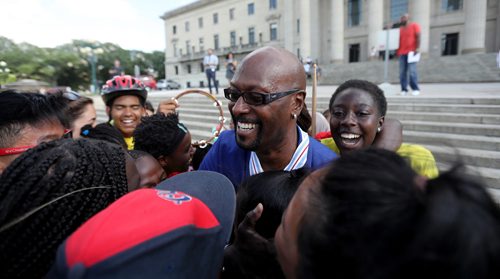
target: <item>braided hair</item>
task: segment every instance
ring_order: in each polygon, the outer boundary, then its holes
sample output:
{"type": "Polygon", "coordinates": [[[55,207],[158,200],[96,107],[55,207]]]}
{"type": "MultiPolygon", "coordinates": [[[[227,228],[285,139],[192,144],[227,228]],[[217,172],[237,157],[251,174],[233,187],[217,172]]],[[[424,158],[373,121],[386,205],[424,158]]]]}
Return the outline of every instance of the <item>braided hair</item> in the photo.
{"type": "Polygon", "coordinates": [[[63,139],[42,144],[26,152],[12,163],[0,176],[0,252],[0,274],[7,278],[16,277],[42,277],[47,273],[55,257],[57,248],[64,240],[84,222],[120,197],[127,193],[127,184],[125,154],[121,147],[104,142],[85,139],[74,140],[70,139],[63,139]],[[41,207],[32,214],[25,214],[41,207]],[[69,195],[57,200],[65,194],[69,195]]]}

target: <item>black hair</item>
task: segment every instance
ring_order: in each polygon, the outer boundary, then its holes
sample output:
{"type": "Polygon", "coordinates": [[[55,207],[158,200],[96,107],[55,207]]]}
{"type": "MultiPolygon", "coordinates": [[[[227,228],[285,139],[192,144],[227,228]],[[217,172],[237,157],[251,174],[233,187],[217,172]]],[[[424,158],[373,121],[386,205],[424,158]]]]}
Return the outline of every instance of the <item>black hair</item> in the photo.
{"type": "Polygon", "coordinates": [[[333,162],[328,173],[321,180],[318,191],[311,191],[298,234],[299,263],[297,268],[298,278],[322,278],[326,276],[336,278],[500,278],[500,210],[481,184],[468,178],[459,166],[425,183],[417,183],[419,177],[404,160],[395,153],[387,150],[365,149],[346,154],[333,162]]]}
{"type": "Polygon", "coordinates": [[[153,112],[154,115],[155,110],[152,104],[149,100],[146,100],[145,105],[144,103],[144,108],[147,110],[149,110],[153,112]]]}
{"type": "Polygon", "coordinates": [[[179,133],[184,133],[179,126],[178,116],[175,114],[169,114],[165,116],[164,114],[157,114],[141,118],[141,123],[136,128],[133,133],[134,141],[134,149],[144,151],[150,153],[153,157],[157,159],[161,156],[168,156],[174,147],[175,144],[178,144],[178,139],[179,133]]]}
{"type": "MultiPolygon", "coordinates": [[[[252,210],[260,203],[262,203],[264,210],[255,227],[257,233],[270,241],[273,251],[274,249],[274,235],[281,222],[281,217],[301,182],[306,176],[308,171],[304,168],[290,171],[271,171],[265,172],[249,177],[243,181],[238,190],[235,220],[235,236],[237,240],[239,238],[237,227],[243,220],[248,212],[252,210]]],[[[261,247],[248,247],[253,250],[237,248],[240,246],[234,246],[225,254],[223,278],[285,278],[277,260],[275,253],[261,247]]]]}
{"type": "Polygon", "coordinates": [[[303,107],[300,113],[297,118],[297,125],[304,131],[308,131],[311,126],[312,122],[312,117],[309,112],[305,103],[304,103],[303,107]]]}
{"type": "Polygon", "coordinates": [[[82,224],[128,191],[126,172],[125,154],[122,148],[105,142],[85,139],[63,139],[41,144],[18,157],[0,176],[0,252],[0,272],[4,278],[19,277],[37,278],[44,276],[48,271],[55,257],[57,246],[82,224]],[[23,215],[41,206],[41,208],[25,219],[20,219],[23,215]],[[66,194],[70,194],[50,204],[49,203],[66,194]]]}
{"type": "Polygon", "coordinates": [[[206,155],[212,147],[213,146],[211,143],[207,143],[207,145],[203,148],[202,148],[198,146],[195,147],[195,151],[192,158],[191,164],[194,170],[198,170],[198,169],[201,164],[201,163],[206,155]]]}
{"type": "Polygon", "coordinates": [[[387,111],[387,101],[382,90],[375,84],[366,80],[359,80],[353,79],[347,81],[343,83],[336,89],[331,98],[329,104],[329,108],[331,112],[333,104],[336,98],[340,93],[349,88],[354,88],[362,90],[370,94],[377,106],[380,116],[385,116],[387,111]]]}
{"type": "Polygon", "coordinates": [[[302,168],[297,170],[287,171],[269,171],[248,177],[243,181],[238,190],[237,197],[237,202],[235,224],[241,223],[247,213],[255,208],[258,203],[262,203],[265,210],[256,225],[256,230],[259,234],[268,239],[273,238],[276,231],[281,222],[281,218],[284,211],[301,182],[305,177],[308,171],[302,168]]]}
{"type": "Polygon", "coordinates": [[[11,147],[14,145],[23,129],[29,126],[35,127],[43,123],[59,123],[64,127],[70,127],[64,112],[65,106],[65,102],[61,97],[55,96],[48,96],[37,93],[19,93],[15,91],[8,90],[0,93],[0,148],[11,147]]]}
{"type": "Polygon", "coordinates": [[[153,156],[147,152],[138,150],[127,150],[128,154],[135,160],[136,160],[143,157],[148,156],[153,156]]]}
{"type": "Polygon", "coordinates": [[[117,128],[113,126],[108,123],[101,123],[93,127],[89,123],[81,128],[81,135],[82,137],[106,141],[110,143],[116,144],[121,146],[125,149],[127,149],[127,145],[121,133],[117,128]]]}

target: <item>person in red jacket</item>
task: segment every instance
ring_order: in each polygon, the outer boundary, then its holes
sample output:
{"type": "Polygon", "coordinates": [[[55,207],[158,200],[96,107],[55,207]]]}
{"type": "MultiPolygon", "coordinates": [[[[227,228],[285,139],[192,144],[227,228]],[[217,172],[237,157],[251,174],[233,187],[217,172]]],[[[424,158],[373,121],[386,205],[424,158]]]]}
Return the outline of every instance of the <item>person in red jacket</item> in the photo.
{"type": "Polygon", "coordinates": [[[405,14],[401,16],[399,27],[400,31],[399,47],[396,54],[399,56],[400,76],[401,90],[401,95],[407,95],[408,75],[409,71],[410,82],[410,86],[412,90],[412,95],[416,96],[420,94],[420,90],[418,86],[418,77],[417,73],[416,62],[408,63],[408,57],[413,51],[413,55],[419,53],[421,27],[417,23],[409,22],[409,14],[405,14]]]}

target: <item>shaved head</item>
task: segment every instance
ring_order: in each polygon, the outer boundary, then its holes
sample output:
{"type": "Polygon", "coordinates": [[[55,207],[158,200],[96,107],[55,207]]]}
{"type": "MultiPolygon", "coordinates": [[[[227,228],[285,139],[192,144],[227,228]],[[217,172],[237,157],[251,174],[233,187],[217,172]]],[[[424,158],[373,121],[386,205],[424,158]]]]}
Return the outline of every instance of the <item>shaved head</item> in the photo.
{"type": "Polygon", "coordinates": [[[292,53],[282,48],[268,47],[263,47],[251,53],[242,61],[235,74],[233,80],[240,80],[241,76],[245,76],[245,80],[269,89],[273,91],[296,89],[306,90],[306,77],[304,69],[298,58],[292,53]]]}

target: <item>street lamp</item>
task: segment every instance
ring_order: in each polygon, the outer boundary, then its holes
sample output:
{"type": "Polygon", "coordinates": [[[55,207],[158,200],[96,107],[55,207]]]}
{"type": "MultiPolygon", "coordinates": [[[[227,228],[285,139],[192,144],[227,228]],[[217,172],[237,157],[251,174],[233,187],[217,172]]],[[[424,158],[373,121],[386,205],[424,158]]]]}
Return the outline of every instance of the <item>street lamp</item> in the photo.
{"type": "Polygon", "coordinates": [[[80,48],[80,52],[86,55],[87,55],[88,58],[91,65],[91,78],[92,82],[91,87],[91,92],[96,94],[98,86],[97,81],[97,75],[96,70],[97,56],[98,54],[102,54],[104,52],[101,48],[91,47],[83,47],[85,48],[80,48]]]}

